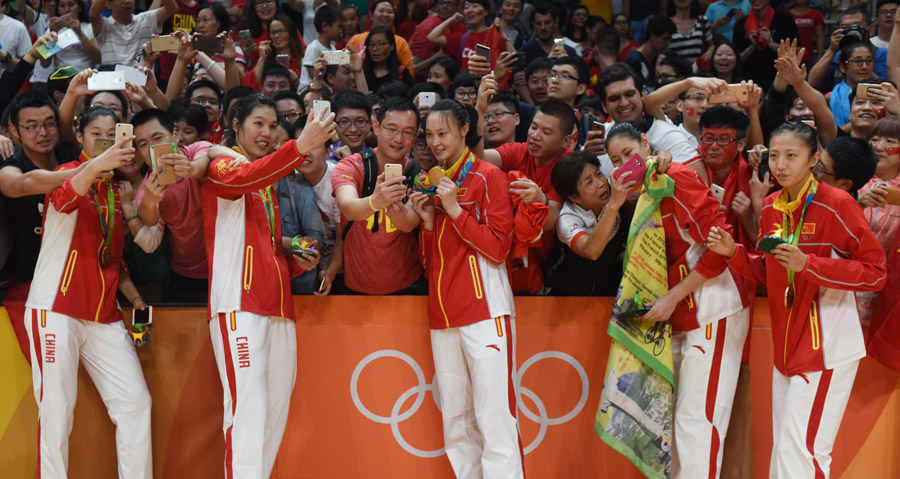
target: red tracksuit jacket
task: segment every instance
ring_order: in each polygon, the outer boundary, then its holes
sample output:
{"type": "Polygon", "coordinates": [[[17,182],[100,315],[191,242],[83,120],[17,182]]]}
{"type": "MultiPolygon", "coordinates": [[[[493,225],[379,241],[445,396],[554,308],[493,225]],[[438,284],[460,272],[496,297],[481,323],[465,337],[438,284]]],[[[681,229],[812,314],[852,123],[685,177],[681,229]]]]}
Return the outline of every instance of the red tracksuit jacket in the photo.
{"type": "MultiPolygon", "coordinates": [[[[711,228],[715,226],[731,230],[726,224],[725,216],[719,211],[719,202],[712,197],[709,189],[692,168],[673,162],[666,173],[675,181],[674,197],[661,199],[660,210],[665,230],[669,290],[671,289],[694,269],[706,279],[714,278],[726,271],[727,265],[723,257],[706,250],[692,266],[688,254],[694,244],[699,245],[692,251],[701,251],[699,246],[704,244],[711,228]],[[682,235],[688,236],[693,242],[688,242],[682,235]]],[[[673,331],[685,331],[695,329],[700,326],[697,315],[698,309],[692,294],[679,302],[671,317],[673,331]]],[[[720,319],[728,315],[722,314],[715,319],[720,319]]],[[[733,293],[739,294],[736,288],[733,293]]]]}
{"type": "MultiPolygon", "coordinates": [[[[80,197],[71,186],[71,179],[45,197],[43,229],[41,248],[26,306],[33,309],[47,310],[84,320],[110,323],[123,320],[115,297],[121,272],[126,270],[122,260],[125,232],[125,224],[115,181],[102,181],[93,185],[97,192],[96,201],[92,192],[80,197]],[[113,190],[115,218],[110,246],[111,260],[107,266],[102,265],[100,255],[104,235],[101,226],[102,218],[98,209],[97,200],[101,209],[107,208],[108,190],[113,190]]],[[[73,169],[90,160],[82,153],[78,161],[66,163],[58,167],[56,171],[73,169]]]]}
{"type": "Polygon", "coordinates": [[[287,261],[282,251],[280,214],[274,184],[306,159],[296,152],[295,140],[290,140],[275,152],[251,163],[228,168],[232,158],[225,157],[217,158],[209,164],[208,177],[204,182],[201,194],[204,230],[209,268],[209,296],[208,313],[210,318],[220,313],[244,311],[266,316],[279,316],[294,320],[289,278],[302,272],[293,260],[287,261]],[[260,191],[272,185],[275,246],[273,247],[268,214],[260,191]]]}
{"type": "MultiPolygon", "coordinates": [[[[787,272],[771,254],[751,254],[741,245],[728,263],[750,279],[767,286],[774,344],[775,366],[782,374],[790,376],[806,372],[828,370],[864,357],[865,348],[854,291],[876,291],[882,288],[886,277],[885,254],[877,239],[870,230],[860,206],[847,193],[820,182],[813,200],[806,212],[798,246],[808,257],[806,269],[795,274],[795,298],[791,309],[785,306],[785,291],[788,286],[787,272]]],[[[771,234],[782,225],[783,213],[772,207],[781,191],[767,197],[762,211],[760,237],[771,234]]],[[[800,196],[800,206],[793,211],[791,226],[799,221],[807,193],[800,196]]]]}
{"type": "Polygon", "coordinates": [[[509,186],[506,175],[498,168],[477,158],[459,189],[457,199],[463,212],[453,221],[442,208],[440,198],[435,196],[435,226],[432,232],[421,231],[420,254],[429,282],[428,313],[431,329],[439,329],[463,326],[480,321],[507,315],[514,315],[513,298],[505,263],[512,245],[513,223],[512,205],[508,192],[509,186]]]}

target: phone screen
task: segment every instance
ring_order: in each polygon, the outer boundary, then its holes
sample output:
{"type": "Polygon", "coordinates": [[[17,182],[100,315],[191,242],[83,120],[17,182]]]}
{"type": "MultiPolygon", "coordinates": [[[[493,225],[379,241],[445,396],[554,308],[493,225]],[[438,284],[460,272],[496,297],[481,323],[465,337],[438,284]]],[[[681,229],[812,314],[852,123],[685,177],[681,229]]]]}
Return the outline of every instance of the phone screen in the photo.
{"type": "Polygon", "coordinates": [[[133,325],[142,324],[152,324],[152,306],[148,306],[145,310],[135,309],[132,310],[133,316],[133,325]]]}

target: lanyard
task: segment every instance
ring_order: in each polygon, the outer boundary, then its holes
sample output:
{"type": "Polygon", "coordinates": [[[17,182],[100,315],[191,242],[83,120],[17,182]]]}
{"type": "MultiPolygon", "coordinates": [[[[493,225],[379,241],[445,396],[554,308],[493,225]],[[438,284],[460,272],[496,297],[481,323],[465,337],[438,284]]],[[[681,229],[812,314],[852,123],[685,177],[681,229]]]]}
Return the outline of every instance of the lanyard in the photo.
{"type": "MultiPolygon", "coordinates": [[[[781,237],[788,243],[794,246],[798,245],[804,222],[805,214],[809,206],[812,202],[817,191],[817,181],[813,179],[809,187],[806,199],[798,222],[795,228],[791,231],[788,227],[788,219],[791,215],[787,212],[783,212],[781,237]],[[785,233],[789,231],[791,232],[786,238],[785,233]]],[[[794,283],[795,271],[788,269],[787,272],[788,286],[785,291],[785,308],[792,308],[795,295],[795,288],[794,283]]]]}
{"type": "Polygon", "coordinates": [[[106,266],[109,262],[111,257],[109,247],[114,229],[115,221],[115,201],[114,192],[111,184],[107,182],[107,200],[105,205],[101,207],[100,195],[96,187],[91,184],[91,190],[94,201],[96,204],[101,221],[101,230],[103,234],[103,238],[101,252],[101,260],[106,266]]]}
{"type": "Polygon", "coordinates": [[[475,156],[467,147],[462,154],[459,160],[453,164],[450,168],[444,170],[449,179],[455,174],[456,170],[459,170],[459,175],[456,181],[457,188],[461,188],[461,186],[473,164],[474,164],[475,156]]]}

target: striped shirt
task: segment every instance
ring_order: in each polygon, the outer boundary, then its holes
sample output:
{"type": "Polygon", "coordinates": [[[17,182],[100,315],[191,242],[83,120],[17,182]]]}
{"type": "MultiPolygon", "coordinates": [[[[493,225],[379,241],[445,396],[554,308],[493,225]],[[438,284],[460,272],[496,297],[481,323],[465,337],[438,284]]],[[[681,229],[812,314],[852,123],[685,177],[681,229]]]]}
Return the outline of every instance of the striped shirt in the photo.
{"type": "Polygon", "coordinates": [[[683,35],[677,31],[672,37],[669,47],[692,64],[705,52],[704,46],[710,44],[712,40],[712,33],[707,18],[701,15],[697,19],[691,32],[687,35],[683,35]]]}
{"type": "Polygon", "coordinates": [[[162,31],[156,16],[161,9],[155,9],[134,15],[130,24],[125,25],[117,22],[111,17],[102,18],[103,28],[96,38],[101,51],[101,63],[106,64],[120,64],[128,66],[136,66],[142,53],[142,46],[150,40],[152,34],[158,34],[162,31]]]}

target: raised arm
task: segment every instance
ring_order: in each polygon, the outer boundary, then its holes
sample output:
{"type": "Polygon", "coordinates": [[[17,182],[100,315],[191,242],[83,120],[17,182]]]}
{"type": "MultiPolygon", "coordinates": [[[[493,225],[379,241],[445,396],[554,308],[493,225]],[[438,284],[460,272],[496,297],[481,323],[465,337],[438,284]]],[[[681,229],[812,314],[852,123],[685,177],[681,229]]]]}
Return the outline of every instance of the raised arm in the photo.
{"type": "Polygon", "coordinates": [[[728,88],[728,84],[723,80],[716,78],[689,77],[683,80],[671,83],[661,87],[652,93],[643,97],[644,110],[650,115],[658,119],[664,119],[664,114],[662,108],[667,102],[674,99],[683,92],[691,88],[700,88],[705,90],[708,94],[725,92],[728,88]]]}
{"type": "MultiPolygon", "coordinates": [[[[786,51],[780,48],[780,51],[787,52],[775,60],[775,67],[779,76],[795,90],[800,98],[813,112],[818,132],[824,144],[835,137],[837,133],[837,126],[827,101],[823,95],[812,87],[806,80],[806,67],[798,62],[803,56],[805,49],[800,49],[799,53],[794,54],[790,48],[786,51]]],[[[762,142],[755,141],[747,144],[757,144],[762,142]]],[[[786,44],[782,40],[782,45],[786,44]]]]}
{"type": "Polygon", "coordinates": [[[103,18],[102,14],[107,5],[108,0],[94,0],[89,11],[89,17],[95,38],[99,38],[103,29],[103,18]]]}
{"type": "MultiPolygon", "coordinates": [[[[835,56],[839,51],[840,40],[845,36],[841,29],[837,29],[832,35],[828,49],[824,52],[809,73],[808,81],[815,89],[820,89],[824,87],[828,70],[835,56]]],[[[888,68],[890,68],[890,49],[888,55],[888,68]]],[[[894,37],[892,32],[892,42],[894,37]]]]}
{"type": "Polygon", "coordinates": [[[59,187],[69,178],[80,170],[76,169],[53,171],[38,169],[23,173],[18,167],[8,166],[0,170],[0,192],[10,198],[15,198],[32,195],[42,195],[47,194],[59,187]]]}
{"type": "Polygon", "coordinates": [[[166,92],[166,96],[171,100],[179,99],[182,96],[184,87],[187,68],[188,63],[197,55],[197,51],[193,50],[190,37],[183,30],[176,30],[174,34],[179,38],[180,42],[177,52],[176,61],[171,72],[166,92]]]}
{"type": "Polygon", "coordinates": [[[895,15],[894,24],[894,28],[890,37],[886,63],[888,71],[888,79],[896,84],[900,81],[900,15],[895,15]]]}
{"type": "Polygon", "coordinates": [[[447,40],[443,32],[454,23],[461,22],[463,19],[463,15],[457,12],[439,25],[427,35],[427,40],[437,45],[442,47],[447,45],[447,40]]]}
{"type": "Polygon", "coordinates": [[[170,18],[178,11],[178,7],[177,0],[163,0],[163,4],[161,8],[157,9],[156,12],[157,18],[156,18],[158,26],[162,28],[163,24],[170,18]]]}

